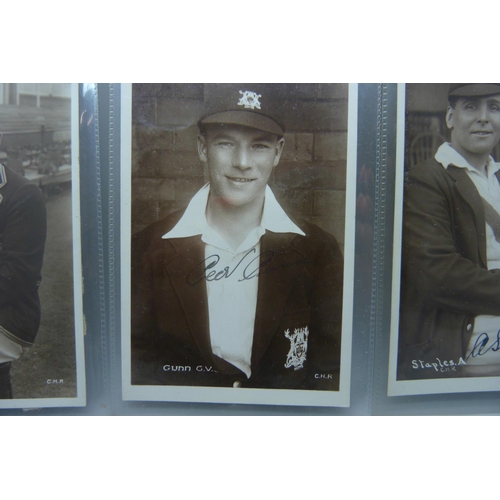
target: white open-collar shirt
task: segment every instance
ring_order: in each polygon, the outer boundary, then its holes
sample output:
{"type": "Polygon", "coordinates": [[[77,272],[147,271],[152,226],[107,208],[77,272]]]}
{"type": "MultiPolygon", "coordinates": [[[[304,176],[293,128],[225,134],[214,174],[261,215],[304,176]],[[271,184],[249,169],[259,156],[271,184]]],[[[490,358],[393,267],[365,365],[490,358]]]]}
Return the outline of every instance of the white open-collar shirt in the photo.
{"type": "Polygon", "coordinates": [[[302,235],[306,234],[293,223],[278,203],[270,187],[266,186],[265,197],[261,225],[251,231],[235,251],[208,223],[206,216],[206,209],[211,186],[207,183],[192,199],[176,226],[161,238],[166,239],[181,238],[199,235],[205,244],[206,274],[206,285],[208,302],[210,338],[213,353],[232,364],[244,372],[249,379],[251,372],[251,358],[257,300],[260,240],[266,231],[277,233],[294,233],[302,235]]]}

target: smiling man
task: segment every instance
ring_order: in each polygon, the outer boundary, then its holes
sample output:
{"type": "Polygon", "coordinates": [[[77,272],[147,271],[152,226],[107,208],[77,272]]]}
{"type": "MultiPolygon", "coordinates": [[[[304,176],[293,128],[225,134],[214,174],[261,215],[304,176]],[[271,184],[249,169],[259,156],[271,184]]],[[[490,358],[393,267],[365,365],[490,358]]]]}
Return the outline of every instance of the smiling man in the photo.
{"type": "Polygon", "coordinates": [[[284,146],[285,127],[276,86],[269,84],[219,84],[216,93],[207,101],[204,113],[199,121],[198,156],[207,167],[209,182],[193,198],[186,209],[153,224],[134,236],[132,246],[132,383],[139,385],[180,385],[296,389],[339,390],[343,263],[342,255],[334,237],[312,224],[302,224],[292,221],[280,206],[267,184],[280,159],[284,146]]]}
{"type": "Polygon", "coordinates": [[[451,84],[449,90],[449,104],[446,115],[446,123],[451,132],[451,141],[442,145],[433,158],[413,168],[408,175],[405,194],[401,309],[398,370],[398,379],[434,378],[464,376],[500,376],[500,201],[499,166],[490,155],[500,138],[500,84],[451,84]]]}

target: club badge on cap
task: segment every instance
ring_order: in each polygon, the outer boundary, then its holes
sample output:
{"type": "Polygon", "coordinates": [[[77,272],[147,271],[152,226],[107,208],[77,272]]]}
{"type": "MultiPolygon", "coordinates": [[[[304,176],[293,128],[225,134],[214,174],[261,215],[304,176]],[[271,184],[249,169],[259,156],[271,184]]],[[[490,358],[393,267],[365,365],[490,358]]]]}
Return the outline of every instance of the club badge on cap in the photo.
{"type": "Polygon", "coordinates": [[[242,96],[239,101],[238,104],[250,109],[262,109],[260,104],[259,99],[263,95],[250,91],[241,91],[240,89],[239,93],[243,95],[242,96]]]}

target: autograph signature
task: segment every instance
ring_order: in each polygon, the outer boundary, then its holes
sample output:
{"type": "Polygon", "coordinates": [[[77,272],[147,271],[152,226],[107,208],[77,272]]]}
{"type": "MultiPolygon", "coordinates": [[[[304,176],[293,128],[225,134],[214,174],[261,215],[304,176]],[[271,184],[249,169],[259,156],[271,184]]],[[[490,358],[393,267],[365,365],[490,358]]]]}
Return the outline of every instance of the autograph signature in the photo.
{"type": "Polygon", "coordinates": [[[241,277],[237,280],[240,282],[258,277],[261,274],[266,274],[281,269],[291,267],[295,265],[309,263],[305,260],[298,260],[274,266],[271,265],[276,252],[270,250],[266,251],[259,255],[254,255],[257,249],[253,248],[246,253],[236,264],[233,268],[226,266],[221,270],[217,270],[216,267],[220,261],[220,256],[216,254],[211,255],[195,266],[186,277],[186,282],[190,285],[195,285],[203,280],[210,281],[218,281],[231,277],[236,271],[241,272],[241,277]]]}
{"type": "Polygon", "coordinates": [[[472,349],[466,360],[470,358],[475,358],[484,355],[491,350],[491,351],[496,352],[500,350],[500,330],[496,334],[496,339],[489,346],[490,338],[487,333],[481,333],[476,340],[472,349]]]}

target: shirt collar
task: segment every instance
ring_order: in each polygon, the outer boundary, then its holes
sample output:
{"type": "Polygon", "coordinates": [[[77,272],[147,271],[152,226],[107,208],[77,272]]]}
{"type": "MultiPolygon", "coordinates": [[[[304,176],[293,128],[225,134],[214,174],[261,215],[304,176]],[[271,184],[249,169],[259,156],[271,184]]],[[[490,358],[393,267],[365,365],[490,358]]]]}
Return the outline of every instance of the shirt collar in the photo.
{"type": "MultiPolygon", "coordinates": [[[[474,167],[457,151],[448,143],[443,143],[438,149],[435,155],[435,159],[446,169],[451,165],[469,170],[469,171],[477,173],[479,171],[474,167]]],[[[500,170],[500,164],[496,163],[490,155],[486,165],[486,170],[489,177],[499,170],[500,170]]]]}
{"type": "MultiPolygon", "coordinates": [[[[171,231],[162,236],[163,239],[180,238],[206,234],[211,229],[206,219],[206,208],[211,185],[207,184],[199,190],[191,200],[181,218],[171,231]]],[[[305,236],[305,233],[296,225],[291,220],[279,204],[269,186],[266,186],[265,198],[262,218],[260,228],[263,230],[268,230],[277,233],[293,233],[305,236]]]]}

